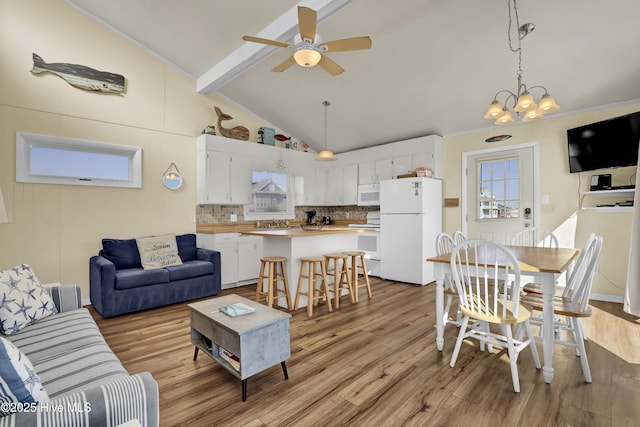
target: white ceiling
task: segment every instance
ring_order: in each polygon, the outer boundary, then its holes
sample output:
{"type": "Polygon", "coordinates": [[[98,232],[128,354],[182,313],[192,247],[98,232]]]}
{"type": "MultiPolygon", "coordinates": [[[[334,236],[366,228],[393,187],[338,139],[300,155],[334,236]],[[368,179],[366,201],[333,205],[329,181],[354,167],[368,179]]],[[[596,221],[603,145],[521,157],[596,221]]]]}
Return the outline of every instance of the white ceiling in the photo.
{"type": "MultiPolygon", "coordinates": [[[[507,42],[508,9],[506,0],[355,0],[318,24],[317,31],[325,41],[369,35],[374,43],[370,50],[332,53],[328,55],[346,70],[334,78],[318,67],[307,69],[295,65],[283,73],[274,73],[269,70],[292,54],[290,49],[279,49],[219,89],[219,93],[289,134],[320,151],[324,143],[324,100],[328,100],[328,148],[340,152],[434,133],[445,136],[487,128],[487,135],[507,132],[482,117],[496,92],[502,89],[516,90],[517,55],[509,50],[507,42]]],[[[521,23],[532,22],[537,29],[522,41],[524,84],[545,86],[561,107],[556,114],[564,114],[640,98],[640,29],[640,0],[519,0],[518,9],[521,23]]],[[[295,0],[243,0],[223,1],[201,0],[66,0],[71,4],[151,51],[196,80],[244,44],[242,35],[257,35],[273,21],[298,4],[295,0]]],[[[306,0],[301,4],[319,4],[325,0],[306,0]]]]}

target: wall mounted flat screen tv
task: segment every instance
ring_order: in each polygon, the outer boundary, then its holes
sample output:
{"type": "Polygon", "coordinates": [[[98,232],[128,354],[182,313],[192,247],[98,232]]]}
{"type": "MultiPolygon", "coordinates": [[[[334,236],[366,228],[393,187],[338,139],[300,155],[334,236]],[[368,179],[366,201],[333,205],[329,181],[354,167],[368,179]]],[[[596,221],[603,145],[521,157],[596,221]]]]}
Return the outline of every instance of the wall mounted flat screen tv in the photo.
{"type": "Polygon", "coordinates": [[[569,162],[570,172],[575,173],[600,169],[633,166],[637,164],[638,158],[638,146],[640,138],[640,112],[626,115],[567,130],[569,162]]]}

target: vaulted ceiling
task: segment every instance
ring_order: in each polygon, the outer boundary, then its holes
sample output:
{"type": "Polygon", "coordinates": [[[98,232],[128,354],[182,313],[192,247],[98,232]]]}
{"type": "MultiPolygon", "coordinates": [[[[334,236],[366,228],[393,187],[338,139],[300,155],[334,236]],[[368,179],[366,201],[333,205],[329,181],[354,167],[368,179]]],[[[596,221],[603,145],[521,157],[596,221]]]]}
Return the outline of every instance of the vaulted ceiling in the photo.
{"type": "MultiPolygon", "coordinates": [[[[206,93],[218,85],[217,92],[290,135],[320,150],[324,143],[324,100],[328,100],[328,147],[336,153],[434,133],[445,136],[487,129],[487,135],[504,131],[483,118],[486,108],[500,89],[517,90],[518,55],[510,51],[507,40],[508,14],[507,0],[368,0],[269,0],[212,1],[208,0],[109,0],[66,0],[72,5],[139,44],[195,79],[194,89],[206,93]],[[281,73],[269,71],[292,54],[292,50],[276,48],[267,56],[227,81],[212,78],[217,69],[259,45],[242,41],[242,36],[270,33],[277,23],[288,22],[299,4],[326,11],[316,29],[325,41],[360,36],[370,36],[373,42],[371,50],[332,53],[328,55],[346,70],[334,78],[318,67],[303,68],[296,65],[281,73]]],[[[545,86],[561,107],[557,115],[640,99],[640,29],[640,0],[583,1],[579,0],[519,0],[518,5],[520,23],[534,22],[536,30],[522,40],[524,84],[545,86]]],[[[289,31],[280,41],[293,42],[289,31]]]]}

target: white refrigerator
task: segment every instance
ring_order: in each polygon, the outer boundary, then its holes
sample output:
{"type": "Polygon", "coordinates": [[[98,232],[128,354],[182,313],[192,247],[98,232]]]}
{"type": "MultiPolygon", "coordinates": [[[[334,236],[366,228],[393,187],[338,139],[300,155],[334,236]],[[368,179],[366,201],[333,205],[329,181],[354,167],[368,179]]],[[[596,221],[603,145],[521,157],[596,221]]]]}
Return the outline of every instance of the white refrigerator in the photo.
{"type": "Polygon", "coordinates": [[[402,178],[404,179],[385,180],[380,183],[380,272],[382,278],[421,285],[425,285],[435,280],[432,263],[425,262],[427,258],[436,255],[435,244],[436,237],[442,231],[442,180],[427,178],[402,178]]]}

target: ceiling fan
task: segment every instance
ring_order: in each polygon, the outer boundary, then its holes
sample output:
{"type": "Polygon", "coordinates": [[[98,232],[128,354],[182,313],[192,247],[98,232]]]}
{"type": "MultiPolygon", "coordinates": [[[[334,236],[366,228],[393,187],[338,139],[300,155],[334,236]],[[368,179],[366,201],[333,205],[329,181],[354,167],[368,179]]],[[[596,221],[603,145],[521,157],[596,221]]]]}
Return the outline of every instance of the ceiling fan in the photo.
{"type": "Polygon", "coordinates": [[[323,42],[318,34],[316,34],[317,16],[316,11],[307,7],[298,6],[299,33],[294,38],[294,44],[251,36],[243,36],[243,40],[287,48],[291,48],[297,50],[293,55],[275,67],[270,71],[279,72],[284,71],[296,63],[304,67],[311,67],[318,65],[333,76],[340,74],[345,70],[323,53],[328,52],[336,52],[369,49],[372,44],[370,37],[366,36],[323,42]]]}

